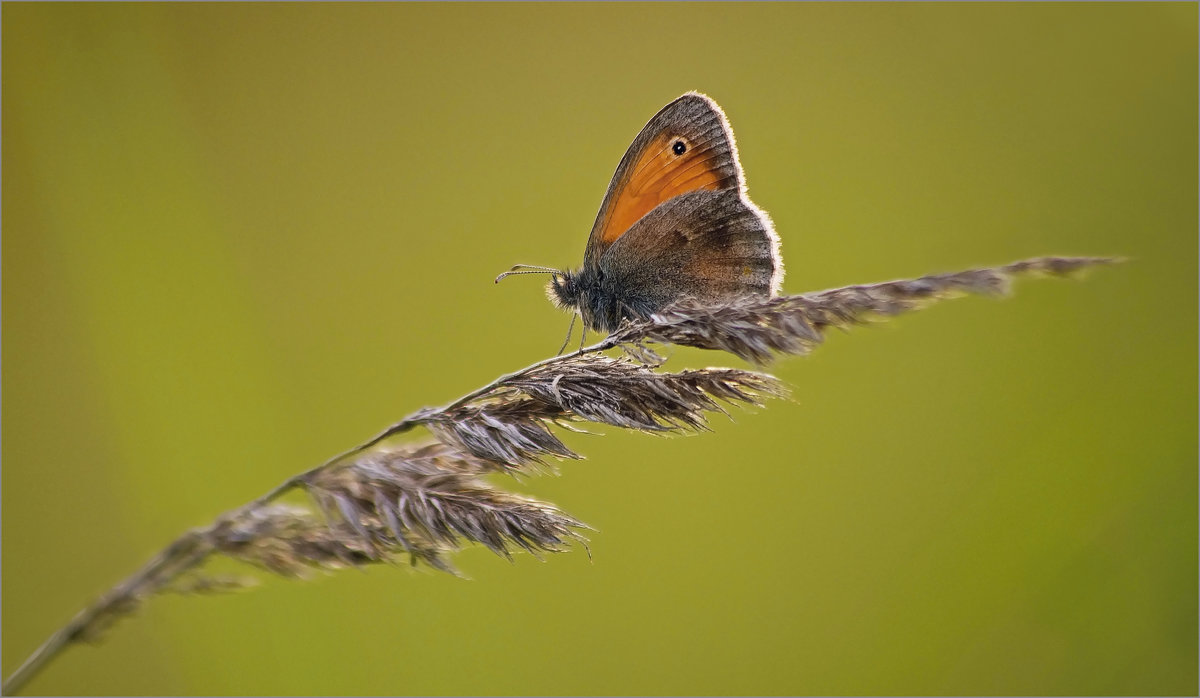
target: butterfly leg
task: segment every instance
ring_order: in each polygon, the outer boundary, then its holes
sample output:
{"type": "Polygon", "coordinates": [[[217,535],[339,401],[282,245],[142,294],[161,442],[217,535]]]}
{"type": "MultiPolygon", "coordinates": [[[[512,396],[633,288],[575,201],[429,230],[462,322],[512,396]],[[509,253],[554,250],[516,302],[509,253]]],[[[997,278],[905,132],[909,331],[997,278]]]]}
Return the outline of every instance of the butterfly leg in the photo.
{"type": "MultiPolygon", "coordinates": [[[[573,312],[567,334],[562,345],[556,354],[556,356],[562,355],[570,340],[578,314],[573,312]]],[[[584,331],[586,334],[586,327],[584,331]]]]}

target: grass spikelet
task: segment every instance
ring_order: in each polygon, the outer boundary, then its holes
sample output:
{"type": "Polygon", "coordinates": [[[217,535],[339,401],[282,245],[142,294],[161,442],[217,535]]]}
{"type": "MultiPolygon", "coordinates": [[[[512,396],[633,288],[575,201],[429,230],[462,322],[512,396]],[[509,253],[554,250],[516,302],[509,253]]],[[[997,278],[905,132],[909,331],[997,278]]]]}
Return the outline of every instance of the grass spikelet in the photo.
{"type": "Polygon", "coordinates": [[[281,504],[275,504],[258,509],[234,520],[215,532],[214,539],[218,552],[286,577],[306,577],[311,570],[331,570],[388,560],[390,553],[367,544],[356,536],[348,536],[329,525],[307,508],[281,504]]]}
{"type": "Polygon", "coordinates": [[[424,456],[421,448],[368,454],[349,465],[317,472],[307,481],[307,487],[331,523],[330,528],[342,542],[363,547],[373,557],[390,556],[402,550],[424,560],[429,541],[442,550],[457,550],[463,540],[482,544],[496,553],[510,558],[513,545],[532,553],[561,551],[570,541],[583,539],[575,530],[587,527],[546,502],[501,491],[473,475],[468,468],[443,467],[447,459],[443,445],[424,448],[439,450],[439,457],[424,456]]]}
{"type": "Polygon", "coordinates": [[[674,373],[658,372],[645,365],[596,353],[575,354],[513,375],[471,400],[425,417],[423,422],[441,439],[482,460],[498,463],[508,468],[521,468],[534,463],[543,463],[545,457],[578,458],[552,431],[551,425],[565,426],[575,422],[591,422],[647,432],[704,430],[707,412],[724,412],[718,401],[760,405],[762,398],[784,395],[785,389],[771,376],[734,369],[704,369],[674,373]]]}

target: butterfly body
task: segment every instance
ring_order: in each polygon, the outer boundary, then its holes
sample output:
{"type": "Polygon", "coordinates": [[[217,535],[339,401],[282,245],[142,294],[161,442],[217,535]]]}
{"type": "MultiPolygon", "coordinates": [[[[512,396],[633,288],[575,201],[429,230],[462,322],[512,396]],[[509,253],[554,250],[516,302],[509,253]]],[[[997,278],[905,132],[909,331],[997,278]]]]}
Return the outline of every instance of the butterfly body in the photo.
{"type": "Polygon", "coordinates": [[[686,298],[706,303],[724,302],[742,295],[771,296],[779,292],[783,271],[778,241],[769,218],[748,199],[732,132],[721,108],[705,95],[689,92],[666,106],[650,120],[634,140],[617,167],[588,239],[582,267],[574,271],[554,271],[547,289],[550,299],[561,306],[578,310],[588,328],[611,333],[625,320],[645,319],[671,303],[686,298]]]}

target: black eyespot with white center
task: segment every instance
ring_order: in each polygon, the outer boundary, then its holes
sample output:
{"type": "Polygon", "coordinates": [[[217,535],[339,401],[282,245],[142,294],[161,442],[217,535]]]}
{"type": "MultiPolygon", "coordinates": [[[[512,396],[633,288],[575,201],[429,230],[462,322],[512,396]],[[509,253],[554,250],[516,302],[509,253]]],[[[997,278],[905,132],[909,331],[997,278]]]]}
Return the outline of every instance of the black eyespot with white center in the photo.
{"type": "Polygon", "coordinates": [[[676,140],[672,147],[672,150],[676,156],[681,155],[685,153],[687,149],[687,146],[684,141],[680,140],[676,140]]]}

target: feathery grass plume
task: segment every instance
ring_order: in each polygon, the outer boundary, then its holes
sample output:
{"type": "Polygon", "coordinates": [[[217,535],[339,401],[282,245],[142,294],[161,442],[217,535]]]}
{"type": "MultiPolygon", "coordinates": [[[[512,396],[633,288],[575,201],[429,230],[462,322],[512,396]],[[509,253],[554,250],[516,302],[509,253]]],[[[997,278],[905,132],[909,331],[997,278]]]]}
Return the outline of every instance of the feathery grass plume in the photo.
{"type": "Polygon", "coordinates": [[[822,342],[825,330],[830,327],[843,327],[920,308],[933,302],[967,294],[1000,295],[1007,292],[1012,278],[1019,275],[1067,275],[1089,267],[1117,263],[1120,259],[1092,257],[1042,257],[994,267],[865,285],[849,286],[816,293],[770,298],[738,298],[722,304],[702,306],[689,301],[673,304],[645,321],[628,324],[612,336],[636,356],[653,361],[658,357],[645,343],[673,344],[725,351],[760,365],[768,363],[778,354],[806,354],[822,342]]]}
{"type": "Polygon", "coordinates": [[[596,353],[574,354],[518,373],[496,383],[492,389],[463,404],[431,414],[422,419],[438,438],[482,459],[518,468],[534,463],[543,463],[544,457],[579,458],[550,429],[551,424],[567,427],[573,422],[587,421],[647,432],[704,430],[707,412],[725,412],[718,401],[759,406],[763,397],[779,397],[787,391],[772,376],[735,369],[704,369],[674,373],[655,372],[650,367],[596,353]]]}
{"type": "MultiPolygon", "coordinates": [[[[778,354],[805,354],[822,341],[824,331],[919,308],[928,303],[964,293],[1002,294],[1013,276],[1025,274],[1061,275],[1118,259],[1046,257],[996,267],[770,299],[739,299],[707,308],[680,302],[644,321],[627,324],[601,342],[568,355],[549,358],[498,379],[441,408],[424,408],[360,445],[308,471],[296,474],[256,499],[219,517],[209,526],[188,531],[48,638],[3,684],[2,693],[13,694],[68,645],[91,638],[158,592],[187,590],[186,582],[212,554],[221,554],[289,578],[311,571],[394,561],[401,556],[453,573],[446,556],[467,541],[479,543],[508,558],[518,548],[534,554],[559,551],[584,538],[577,532],[588,527],[548,503],[506,492],[480,479],[486,473],[527,471],[551,458],[579,458],[551,429],[590,421],[645,432],[703,431],[709,413],[724,412],[723,403],[760,405],[763,398],[783,396],[785,388],[771,376],[737,369],[711,368],[673,373],[657,371],[662,361],[646,343],[675,344],[726,351],[762,365],[778,354]],[[424,424],[438,441],[383,450],[381,441],[424,424]],[[296,489],[306,489],[319,510],[276,504],[275,500],[296,489]],[[641,362],[601,354],[619,347],[641,362]]],[[[225,588],[224,580],[190,582],[196,591],[225,588]]]]}
{"type": "Polygon", "coordinates": [[[587,527],[548,503],[498,490],[477,477],[471,456],[459,457],[443,444],[431,444],[420,447],[365,454],[351,463],[318,471],[306,480],[307,488],[332,524],[330,529],[342,544],[362,546],[376,558],[392,555],[400,549],[441,569],[451,570],[438,553],[459,548],[460,538],[483,544],[495,553],[511,558],[510,546],[520,547],[531,553],[562,551],[568,542],[584,540],[575,530],[587,527]]]}

